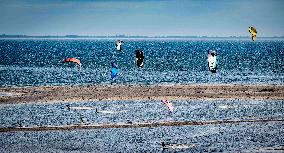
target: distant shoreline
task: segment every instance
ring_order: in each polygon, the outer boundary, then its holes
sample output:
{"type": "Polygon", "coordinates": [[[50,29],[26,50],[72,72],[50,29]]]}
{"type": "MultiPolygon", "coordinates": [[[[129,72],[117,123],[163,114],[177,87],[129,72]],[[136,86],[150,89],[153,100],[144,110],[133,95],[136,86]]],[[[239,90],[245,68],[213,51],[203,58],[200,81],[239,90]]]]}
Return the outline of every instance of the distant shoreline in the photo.
{"type": "Polygon", "coordinates": [[[2,96],[0,96],[0,104],[34,103],[57,102],[71,102],[94,101],[123,100],[159,100],[163,99],[176,100],[201,99],[267,99],[284,100],[284,85],[229,85],[207,85],[99,85],[77,86],[50,86],[28,87],[0,87],[0,92],[2,96]]]}
{"type": "MultiPolygon", "coordinates": [[[[123,35],[105,36],[89,36],[71,35],[57,36],[49,35],[39,36],[41,35],[36,36],[22,35],[10,35],[2,34],[1,36],[0,34],[0,38],[4,39],[7,38],[64,38],[69,39],[67,38],[74,39],[172,39],[177,39],[177,38],[181,39],[185,39],[189,38],[194,39],[251,39],[251,37],[249,36],[228,36],[224,37],[220,36],[131,36],[123,35]]],[[[272,37],[257,37],[257,39],[284,39],[284,36],[274,36],[272,37]]]]}

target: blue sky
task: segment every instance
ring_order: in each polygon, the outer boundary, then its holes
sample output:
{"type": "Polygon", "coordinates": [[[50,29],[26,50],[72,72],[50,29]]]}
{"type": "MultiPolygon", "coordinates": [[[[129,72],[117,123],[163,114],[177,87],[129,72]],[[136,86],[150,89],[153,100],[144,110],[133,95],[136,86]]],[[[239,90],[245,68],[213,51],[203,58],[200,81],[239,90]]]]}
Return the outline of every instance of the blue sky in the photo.
{"type": "Polygon", "coordinates": [[[173,35],[222,36],[245,36],[249,35],[248,30],[249,25],[257,28],[258,32],[258,36],[284,36],[284,0],[185,0],[99,0],[95,1],[87,0],[49,0],[45,1],[35,0],[0,0],[0,33],[11,34],[42,35],[66,35],[70,34],[87,35],[114,35],[118,34],[133,35],[161,36],[166,35],[173,35]]]}

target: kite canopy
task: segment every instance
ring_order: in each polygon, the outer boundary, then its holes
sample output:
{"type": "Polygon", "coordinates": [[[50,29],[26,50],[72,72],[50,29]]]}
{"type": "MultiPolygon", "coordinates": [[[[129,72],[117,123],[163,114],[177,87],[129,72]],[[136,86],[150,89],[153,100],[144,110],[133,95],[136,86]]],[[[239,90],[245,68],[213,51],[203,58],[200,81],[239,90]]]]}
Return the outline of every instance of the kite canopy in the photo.
{"type": "Polygon", "coordinates": [[[208,53],[208,66],[209,70],[213,73],[216,73],[217,67],[217,55],[216,51],[212,50],[209,50],[208,53]]]}
{"type": "Polygon", "coordinates": [[[63,62],[65,63],[66,62],[71,62],[75,63],[80,66],[81,66],[80,60],[79,60],[75,58],[66,58],[66,60],[65,58],[63,62]]]}
{"type": "Polygon", "coordinates": [[[111,75],[111,77],[112,79],[116,77],[118,73],[118,69],[116,64],[114,62],[110,63],[112,64],[111,75]]]}
{"type": "Polygon", "coordinates": [[[119,40],[116,41],[116,45],[115,45],[117,50],[120,51],[121,51],[122,47],[122,45],[123,41],[119,40]]]}
{"type": "Polygon", "coordinates": [[[257,32],[256,28],[253,27],[249,27],[249,31],[252,35],[252,40],[255,41],[257,33],[257,32]]]}
{"type": "Polygon", "coordinates": [[[172,113],[174,108],[173,109],[173,104],[169,101],[167,99],[165,100],[161,100],[161,103],[168,107],[169,112],[172,113]]]}
{"type": "Polygon", "coordinates": [[[143,67],[144,63],[144,55],[143,51],[137,50],[135,50],[136,56],[136,63],[138,67],[143,67]]]}

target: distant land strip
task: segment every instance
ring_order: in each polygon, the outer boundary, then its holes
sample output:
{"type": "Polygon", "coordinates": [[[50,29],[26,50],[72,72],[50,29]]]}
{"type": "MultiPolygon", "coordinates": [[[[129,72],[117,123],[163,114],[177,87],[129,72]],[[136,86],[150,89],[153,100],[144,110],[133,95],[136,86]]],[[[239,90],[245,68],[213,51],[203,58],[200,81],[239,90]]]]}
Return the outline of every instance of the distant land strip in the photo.
{"type": "Polygon", "coordinates": [[[119,123],[113,124],[84,124],[72,125],[52,126],[44,126],[24,127],[14,127],[0,128],[0,132],[6,132],[27,131],[48,131],[65,130],[86,129],[99,129],[120,128],[154,128],[164,126],[189,126],[208,125],[229,124],[247,123],[266,122],[283,122],[284,120],[284,119],[258,119],[256,120],[220,120],[200,121],[175,121],[161,122],[141,123],[125,123],[117,124],[119,123]]]}
{"type": "Polygon", "coordinates": [[[218,84],[190,84],[188,85],[95,85],[61,86],[47,86],[25,87],[0,87],[0,104],[32,103],[53,102],[72,102],[95,101],[127,100],[159,100],[163,99],[176,100],[201,99],[263,99],[284,100],[284,85],[252,85],[218,84]]]}
{"type": "MultiPolygon", "coordinates": [[[[122,38],[126,39],[129,38],[250,38],[251,40],[251,36],[185,36],[173,35],[155,36],[136,35],[126,35],[122,34],[114,35],[103,36],[93,35],[55,35],[18,35],[4,34],[0,34],[0,38],[122,38]]],[[[284,36],[266,36],[262,37],[258,37],[258,39],[261,38],[284,38],[284,36]]]]}

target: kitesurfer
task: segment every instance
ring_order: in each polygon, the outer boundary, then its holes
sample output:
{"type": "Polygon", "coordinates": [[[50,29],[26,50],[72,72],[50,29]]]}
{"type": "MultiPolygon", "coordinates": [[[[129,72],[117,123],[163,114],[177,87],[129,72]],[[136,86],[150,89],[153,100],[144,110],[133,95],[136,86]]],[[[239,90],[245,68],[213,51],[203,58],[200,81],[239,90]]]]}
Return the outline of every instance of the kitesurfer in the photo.
{"type": "Polygon", "coordinates": [[[209,50],[208,53],[208,66],[209,70],[213,73],[216,73],[217,67],[217,55],[215,51],[209,50]]]}
{"type": "Polygon", "coordinates": [[[137,50],[135,50],[136,56],[136,63],[138,67],[142,68],[144,64],[144,55],[143,51],[137,50]]]}
{"type": "Polygon", "coordinates": [[[116,64],[114,62],[110,63],[112,64],[111,75],[112,80],[113,79],[117,76],[118,72],[118,68],[116,64]]]}
{"type": "Polygon", "coordinates": [[[122,47],[123,41],[119,40],[117,40],[115,45],[117,50],[120,51],[122,50],[122,47]]]}

